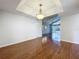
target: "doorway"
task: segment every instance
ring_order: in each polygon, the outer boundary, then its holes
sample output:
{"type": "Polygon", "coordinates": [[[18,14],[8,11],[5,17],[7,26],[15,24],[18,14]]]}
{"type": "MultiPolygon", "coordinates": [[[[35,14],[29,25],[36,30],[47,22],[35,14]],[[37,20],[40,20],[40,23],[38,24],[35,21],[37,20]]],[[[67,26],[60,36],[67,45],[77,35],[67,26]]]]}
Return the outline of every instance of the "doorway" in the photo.
{"type": "Polygon", "coordinates": [[[43,28],[42,29],[42,35],[45,36],[49,37],[50,38],[54,41],[60,41],[61,40],[60,35],[61,37],[60,33],[61,35],[60,30],[60,16],[57,14],[50,17],[46,18],[42,21],[43,28]]]}

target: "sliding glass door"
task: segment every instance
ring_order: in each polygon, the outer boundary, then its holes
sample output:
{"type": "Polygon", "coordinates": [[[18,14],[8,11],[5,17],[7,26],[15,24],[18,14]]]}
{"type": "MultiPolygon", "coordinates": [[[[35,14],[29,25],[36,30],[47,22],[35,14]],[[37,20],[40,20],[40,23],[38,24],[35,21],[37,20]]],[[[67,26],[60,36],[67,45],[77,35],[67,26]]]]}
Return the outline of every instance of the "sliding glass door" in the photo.
{"type": "Polygon", "coordinates": [[[60,35],[60,25],[58,24],[54,25],[52,25],[52,39],[55,41],[60,41],[61,38],[60,37],[61,33],[60,35]]]}

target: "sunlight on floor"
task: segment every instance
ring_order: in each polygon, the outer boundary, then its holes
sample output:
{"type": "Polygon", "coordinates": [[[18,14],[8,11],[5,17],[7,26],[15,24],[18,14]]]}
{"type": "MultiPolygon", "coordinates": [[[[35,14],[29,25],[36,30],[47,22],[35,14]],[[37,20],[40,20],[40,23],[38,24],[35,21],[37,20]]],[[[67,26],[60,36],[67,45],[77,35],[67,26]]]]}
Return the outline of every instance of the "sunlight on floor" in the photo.
{"type": "Polygon", "coordinates": [[[46,43],[47,41],[47,37],[43,37],[42,39],[42,43],[46,43]]]}

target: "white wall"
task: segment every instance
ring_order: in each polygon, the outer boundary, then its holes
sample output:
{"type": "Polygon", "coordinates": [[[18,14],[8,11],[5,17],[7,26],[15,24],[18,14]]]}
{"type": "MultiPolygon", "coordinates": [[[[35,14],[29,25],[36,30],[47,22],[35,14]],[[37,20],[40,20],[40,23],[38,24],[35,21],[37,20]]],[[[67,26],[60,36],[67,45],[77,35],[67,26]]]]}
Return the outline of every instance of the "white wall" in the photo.
{"type": "Polygon", "coordinates": [[[61,37],[62,35],[62,40],[65,41],[79,44],[79,14],[77,14],[70,16],[66,17],[62,17],[61,28],[62,28],[61,32],[62,34],[61,37]]]}
{"type": "Polygon", "coordinates": [[[31,17],[16,15],[8,12],[2,11],[0,11],[0,47],[2,47],[13,44],[25,41],[35,38],[40,37],[42,33],[41,30],[41,22],[40,22],[35,19],[31,17]]]}

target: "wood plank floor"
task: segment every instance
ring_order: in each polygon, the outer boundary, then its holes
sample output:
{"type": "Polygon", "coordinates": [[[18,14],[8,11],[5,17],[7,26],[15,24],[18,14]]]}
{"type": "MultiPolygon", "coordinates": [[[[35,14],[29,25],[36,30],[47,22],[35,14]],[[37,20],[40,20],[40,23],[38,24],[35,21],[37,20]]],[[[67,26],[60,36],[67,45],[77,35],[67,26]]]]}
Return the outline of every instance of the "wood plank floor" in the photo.
{"type": "Polygon", "coordinates": [[[57,43],[54,42],[50,39],[48,39],[46,43],[42,43],[42,38],[38,38],[30,41],[25,42],[10,46],[2,48],[0,48],[0,59],[79,59],[79,45],[75,44],[73,44],[65,42],[58,43],[56,42],[57,43]]]}

